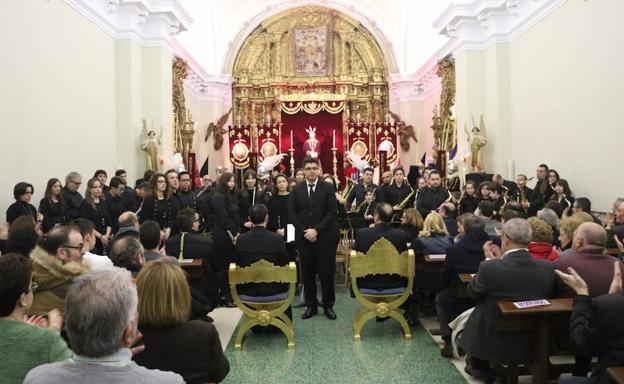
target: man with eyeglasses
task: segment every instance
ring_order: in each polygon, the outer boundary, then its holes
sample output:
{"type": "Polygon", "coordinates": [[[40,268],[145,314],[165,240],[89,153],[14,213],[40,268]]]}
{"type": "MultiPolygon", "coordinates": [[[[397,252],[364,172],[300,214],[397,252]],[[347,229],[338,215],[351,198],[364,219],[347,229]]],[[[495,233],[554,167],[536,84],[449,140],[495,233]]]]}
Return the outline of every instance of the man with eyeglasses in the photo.
{"type": "Polygon", "coordinates": [[[336,320],[336,315],[332,308],[335,301],[334,282],[334,275],[336,259],[336,251],[339,239],[339,233],[337,221],[337,202],[333,186],[322,181],[318,174],[319,162],[317,158],[306,158],[303,162],[304,181],[296,185],[289,197],[288,210],[293,213],[289,218],[295,227],[295,239],[298,250],[301,256],[301,266],[303,274],[305,297],[307,308],[301,319],[308,319],[317,314],[316,277],[319,276],[322,290],[322,301],[325,316],[331,320],[336,320]]]}
{"type": "Polygon", "coordinates": [[[83,200],[83,197],[78,190],[82,182],[82,176],[77,172],[70,172],[65,179],[65,186],[62,188],[61,193],[63,200],[67,206],[67,219],[72,220],[80,217],[80,206],[83,200]]]}
{"type": "Polygon", "coordinates": [[[61,226],[53,229],[46,235],[42,239],[32,252],[30,256],[33,262],[33,280],[38,286],[30,313],[42,315],[56,309],[63,311],[65,307],[65,294],[74,278],[88,272],[88,267],[83,262],[83,256],[86,251],[81,233],[75,229],[67,226],[61,226]]]}

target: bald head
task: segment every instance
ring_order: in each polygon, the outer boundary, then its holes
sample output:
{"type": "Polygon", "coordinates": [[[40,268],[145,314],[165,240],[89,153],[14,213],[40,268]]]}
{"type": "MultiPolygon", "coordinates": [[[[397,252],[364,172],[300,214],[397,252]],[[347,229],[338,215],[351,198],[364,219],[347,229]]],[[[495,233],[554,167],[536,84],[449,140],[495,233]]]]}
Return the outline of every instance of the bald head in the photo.
{"type": "Polygon", "coordinates": [[[381,203],[376,206],[374,214],[374,220],[375,224],[384,223],[390,223],[392,219],[393,213],[393,209],[391,205],[387,203],[381,203]]]}
{"type": "Polygon", "coordinates": [[[139,223],[137,215],[134,212],[128,211],[121,214],[118,219],[119,228],[133,227],[138,229],[139,227],[139,223]]]}
{"type": "Polygon", "coordinates": [[[584,222],[574,231],[573,249],[575,253],[587,247],[605,247],[607,242],[607,231],[601,226],[592,222],[584,222]]]}

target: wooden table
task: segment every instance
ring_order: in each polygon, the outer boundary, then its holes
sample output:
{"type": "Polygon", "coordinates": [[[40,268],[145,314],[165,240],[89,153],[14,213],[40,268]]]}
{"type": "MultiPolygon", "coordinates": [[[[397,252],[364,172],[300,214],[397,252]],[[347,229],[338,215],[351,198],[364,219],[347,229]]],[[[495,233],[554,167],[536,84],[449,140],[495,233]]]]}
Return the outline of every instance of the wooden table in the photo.
{"type": "Polygon", "coordinates": [[[203,265],[203,259],[185,259],[179,262],[181,267],[187,274],[189,279],[196,279],[204,277],[204,273],[202,265],[203,265]]]}
{"type": "Polygon", "coordinates": [[[612,382],[618,384],[624,384],[624,367],[608,367],[607,370],[612,382]]]}
{"type": "Polygon", "coordinates": [[[548,382],[549,352],[550,330],[569,330],[569,318],[572,311],[573,300],[569,298],[565,299],[548,299],[550,305],[522,309],[516,308],[512,301],[499,301],[498,306],[502,313],[503,318],[498,320],[496,326],[497,331],[502,332],[508,331],[512,332],[517,331],[534,331],[536,352],[535,353],[535,359],[531,368],[534,384],[544,384],[548,382]]]}

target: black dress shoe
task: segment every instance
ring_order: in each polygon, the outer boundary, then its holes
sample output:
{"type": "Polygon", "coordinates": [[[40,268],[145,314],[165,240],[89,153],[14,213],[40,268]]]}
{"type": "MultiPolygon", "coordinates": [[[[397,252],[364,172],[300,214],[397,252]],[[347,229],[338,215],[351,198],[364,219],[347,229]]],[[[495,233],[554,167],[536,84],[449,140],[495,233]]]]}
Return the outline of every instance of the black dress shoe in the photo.
{"type": "Polygon", "coordinates": [[[324,313],[327,318],[331,320],[335,320],[337,317],[336,313],[335,313],[331,307],[325,307],[324,309],[324,313]]]}
{"type": "Polygon", "coordinates": [[[308,319],[314,316],[318,313],[318,311],[316,307],[308,307],[304,313],[301,318],[305,320],[306,319],[308,319]]]}

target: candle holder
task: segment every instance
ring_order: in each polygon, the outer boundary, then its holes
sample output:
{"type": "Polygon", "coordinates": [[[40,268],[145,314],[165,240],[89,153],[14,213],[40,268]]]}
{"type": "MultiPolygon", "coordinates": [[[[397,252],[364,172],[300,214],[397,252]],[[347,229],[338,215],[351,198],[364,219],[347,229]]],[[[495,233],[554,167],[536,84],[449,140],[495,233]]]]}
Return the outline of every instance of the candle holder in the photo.
{"type": "Polygon", "coordinates": [[[332,163],[333,161],[333,174],[334,178],[337,178],[337,159],[336,155],[337,151],[337,148],[333,147],[331,149],[333,156],[332,163]]]}
{"type": "Polygon", "coordinates": [[[291,148],[287,151],[289,152],[290,160],[290,171],[291,177],[295,178],[295,164],[294,155],[295,149],[293,148],[291,148]]]}

